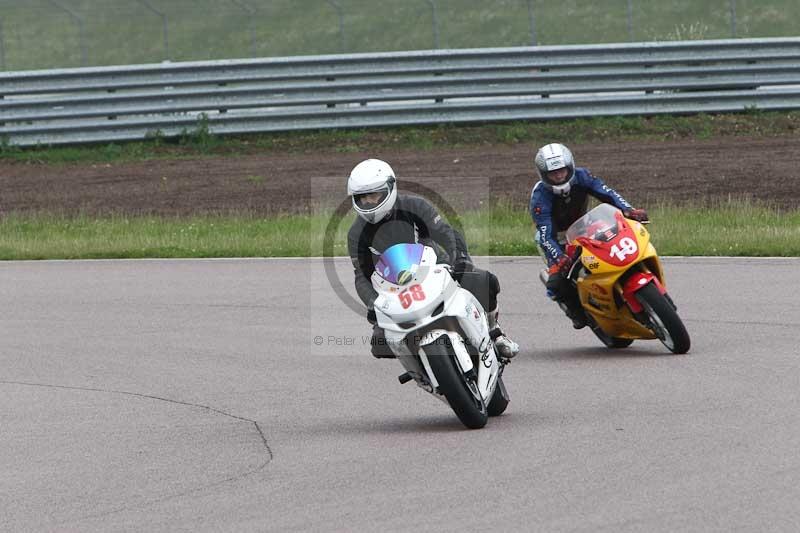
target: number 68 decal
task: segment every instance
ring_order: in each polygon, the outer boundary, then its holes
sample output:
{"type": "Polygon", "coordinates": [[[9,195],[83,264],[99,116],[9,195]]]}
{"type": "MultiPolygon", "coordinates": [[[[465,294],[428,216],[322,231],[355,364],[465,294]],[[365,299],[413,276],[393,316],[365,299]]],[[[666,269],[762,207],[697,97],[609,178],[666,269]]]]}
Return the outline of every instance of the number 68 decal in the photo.
{"type": "Polygon", "coordinates": [[[625,260],[626,256],[636,253],[638,249],[636,241],[628,237],[623,237],[619,242],[621,247],[616,244],[613,245],[610,250],[611,254],[621,261],[625,260]]]}
{"type": "Polygon", "coordinates": [[[423,301],[426,297],[424,292],[421,286],[417,284],[410,287],[404,290],[397,295],[399,299],[404,310],[412,306],[412,301],[423,301]]]}

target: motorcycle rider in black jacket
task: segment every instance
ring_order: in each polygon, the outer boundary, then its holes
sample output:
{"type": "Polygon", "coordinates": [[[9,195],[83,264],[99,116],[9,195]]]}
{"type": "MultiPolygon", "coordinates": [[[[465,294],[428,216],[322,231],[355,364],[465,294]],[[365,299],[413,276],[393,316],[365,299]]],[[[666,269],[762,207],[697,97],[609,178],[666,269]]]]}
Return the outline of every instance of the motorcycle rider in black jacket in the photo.
{"type": "Polygon", "coordinates": [[[354,167],[348,180],[348,192],[358,216],[348,232],[348,249],[354,268],[356,292],[367,307],[367,319],[373,324],[372,355],[378,358],[393,358],[393,354],[385,341],[383,329],[377,327],[373,305],[377,294],[369,280],[381,253],[391,246],[400,243],[420,243],[434,248],[439,262],[451,265],[454,278],[466,289],[473,293],[487,311],[490,333],[501,357],[512,358],[519,352],[519,346],[502,332],[497,322],[498,314],[497,295],[500,291],[499,282],[494,274],[474,267],[462,235],[451,227],[428,201],[423,198],[397,193],[395,173],[386,162],[369,158],[354,167]]]}

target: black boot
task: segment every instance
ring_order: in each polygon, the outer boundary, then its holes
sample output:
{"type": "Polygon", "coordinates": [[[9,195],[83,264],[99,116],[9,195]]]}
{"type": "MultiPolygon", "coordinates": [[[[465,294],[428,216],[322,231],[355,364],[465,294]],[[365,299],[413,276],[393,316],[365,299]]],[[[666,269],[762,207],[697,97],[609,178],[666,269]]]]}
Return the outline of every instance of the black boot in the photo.
{"type": "Polygon", "coordinates": [[[579,299],[576,294],[575,296],[567,299],[563,306],[566,316],[571,319],[574,329],[578,330],[584,328],[587,324],[587,320],[585,312],[581,304],[579,299]]]}
{"type": "Polygon", "coordinates": [[[587,321],[585,313],[582,307],[576,290],[569,280],[559,273],[555,273],[549,275],[546,285],[549,297],[556,301],[565,313],[572,320],[574,329],[581,329],[587,325],[587,321]]]}
{"type": "Polygon", "coordinates": [[[574,329],[579,330],[587,326],[587,321],[585,313],[581,307],[576,310],[568,309],[566,313],[568,317],[572,320],[572,324],[574,329]]]}

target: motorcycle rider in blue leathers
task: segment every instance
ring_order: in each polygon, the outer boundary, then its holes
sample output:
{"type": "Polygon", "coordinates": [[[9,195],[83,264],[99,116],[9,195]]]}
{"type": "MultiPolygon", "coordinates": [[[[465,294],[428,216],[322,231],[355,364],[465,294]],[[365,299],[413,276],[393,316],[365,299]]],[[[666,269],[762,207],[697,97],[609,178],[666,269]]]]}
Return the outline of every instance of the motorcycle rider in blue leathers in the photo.
{"type": "Polygon", "coordinates": [[[556,301],[572,321],[575,329],[586,327],[586,316],[580,303],[576,288],[566,277],[572,267],[573,259],[564,253],[565,233],[571,224],[588,212],[589,195],[602,202],[611,204],[623,211],[624,217],[643,222],[649,220],[644,209],[635,209],[620,194],[593,175],[586,168],[576,167],[571,151],[564,144],[552,143],[544,146],[537,152],[534,160],[540,180],[532,188],[529,209],[535,228],[535,241],[548,265],[547,291],[550,298],[556,301]]]}

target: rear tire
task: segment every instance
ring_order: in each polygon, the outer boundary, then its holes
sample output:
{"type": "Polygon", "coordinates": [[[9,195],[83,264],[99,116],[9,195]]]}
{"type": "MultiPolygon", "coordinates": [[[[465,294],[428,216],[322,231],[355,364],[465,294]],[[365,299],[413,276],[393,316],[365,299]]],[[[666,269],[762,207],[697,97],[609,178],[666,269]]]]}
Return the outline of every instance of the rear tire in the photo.
{"type": "Polygon", "coordinates": [[[439,384],[439,390],[445,397],[458,418],[467,428],[478,429],[486,426],[488,415],[486,404],[480,396],[476,383],[461,373],[455,361],[455,352],[448,337],[442,335],[434,343],[421,347],[427,356],[432,370],[439,384]]]}
{"type": "Polygon", "coordinates": [[[487,407],[488,416],[498,416],[504,413],[510,401],[501,376],[500,375],[494,393],[487,407]]]}
{"type": "Polygon", "coordinates": [[[652,281],[636,292],[636,298],[642,305],[651,322],[652,329],[662,343],[672,352],[676,354],[686,354],[690,348],[690,337],[682,321],[674,308],[665,296],[661,293],[652,281]]]}

